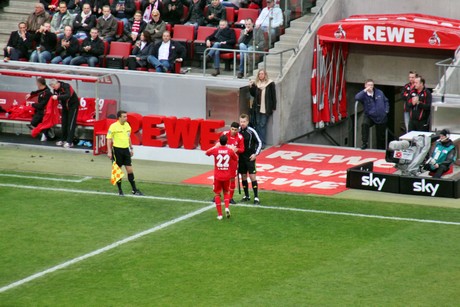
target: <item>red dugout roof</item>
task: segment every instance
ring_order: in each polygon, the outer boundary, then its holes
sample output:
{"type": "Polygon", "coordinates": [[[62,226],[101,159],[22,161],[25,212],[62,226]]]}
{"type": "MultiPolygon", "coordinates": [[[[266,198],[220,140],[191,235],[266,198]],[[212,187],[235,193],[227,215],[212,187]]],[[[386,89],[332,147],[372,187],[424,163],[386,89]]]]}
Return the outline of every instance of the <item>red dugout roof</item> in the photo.
{"type": "Polygon", "coordinates": [[[460,20],[456,20],[427,15],[417,14],[400,15],[392,14],[390,15],[355,15],[337,22],[323,25],[318,31],[317,34],[321,45],[325,42],[341,42],[363,44],[383,45],[404,47],[425,48],[456,50],[460,43],[460,20]]]}

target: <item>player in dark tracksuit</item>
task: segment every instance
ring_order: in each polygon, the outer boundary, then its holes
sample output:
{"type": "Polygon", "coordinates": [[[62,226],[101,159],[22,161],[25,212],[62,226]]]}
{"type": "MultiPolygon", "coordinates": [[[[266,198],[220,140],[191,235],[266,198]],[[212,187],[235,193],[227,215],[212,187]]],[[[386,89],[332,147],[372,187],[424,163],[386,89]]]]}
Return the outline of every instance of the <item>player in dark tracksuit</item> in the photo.
{"type": "Polygon", "coordinates": [[[242,178],[242,184],[244,191],[245,195],[242,200],[244,202],[250,201],[249,191],[247,178],[249,173],[254,194],[254,204],[260,204],[260,201],[258,197],[258,185],[256,177],[256,158],[260,153],[262,146],[262,142],[259,137],[255,129],[248,126],[249,122],[249,116],[243,113],[240,117],[240,134],[243,136],[244,140],[245,151],[239,155],[239,164],[238,171],[242,178]]]}
{"type": "Polygon", "coordinates": [[[26,100],[27,99],[37,96],[37,102],[31,105],[35,110],[35,112],[30,123],[29,128],[33,129],[42,122],[45,112],[47,104],[52,94],[50,90],[46,84],[46,80],[43,78],[37,78],[37,84],[38,90],[32,92],[26,96],[26,100]]]}
{"type": "Polygon", "coordinates": [[[75,130],[77,125],[77,118],[79,103],[79,99],[77,95],[72,86],[66,83],[55,80],[53,80],[49,83],[54,90],[54,95],[51,97],[55,100],[58,100],[62,107],[62,124],[62,140],[56,143],[57,146],[64,146],[65,148],[69,148],[73,146],[73,139],[75,134],[75,130]]]}
{"type": "Polygon", "coordinates": [[[414,89],[410,92],[409,97],[406,103],[406,110],[408,110],[410,114],[409,131],[429,131],[429,121],[431,109],[432,97],[431,92],[425,88],[425,80],[420,76],[415,78],[414,89]]]}

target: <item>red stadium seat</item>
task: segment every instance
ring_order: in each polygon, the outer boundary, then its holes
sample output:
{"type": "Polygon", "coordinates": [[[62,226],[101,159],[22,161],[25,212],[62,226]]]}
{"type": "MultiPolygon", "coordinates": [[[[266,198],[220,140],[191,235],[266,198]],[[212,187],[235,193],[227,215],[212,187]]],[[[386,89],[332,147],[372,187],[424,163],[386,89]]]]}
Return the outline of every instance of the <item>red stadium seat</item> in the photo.
{"type": "Polygon", "coordinates": [[[230,27],[234,24],[235,20],[235,11],[233,7],[225,7],[226,11],[226,20],[227,20],[230,27]]]}
{"type": "Polygon", "coordinates": [[[195,39],[194,44],[195,57],[197,57],[197,58],[205,52],[203,51],[207,48],[206,45],[206,41],[205,43],[206,38],[212,34],[213,34],[216,29],[212,27],[200,26],[198,29],[196,41],[195,39]]]}
{"type": "Polygon", "coordinates": [[[117,21],[117,29],[116,36],[119,37],[123,35],[124,25],[122,21],[117,21]]]}
{"type": "Polygon", "coordinates": [[[187,51],[187,54],[190,58],[193,54],[193,47],[192,43],[194,39],[194,26],[188,25],[175,25],[174,28],[174,32],[172,38],[174,41],[179,42],[184,45],[187,51]]]}
{"type": "MultiPolygon", "coordinates": [[[[105,56],[106,60],[105,66],[111,69],[110,64],[111,63],[107,63],[107,60],[113,62],[121,63],[119,67],[119,68],[124,67],[124,59],[130,56],[132,46],[131,43],[125,42],[114,42],[116,41],[110,43],[110,53],[105,56]]],[[[111,67],[114,68],[116,67],[111,67]]]]}
{"type": "Polygon", "coordinates": [[[184,5],[183,8],[183,13],[182,20],[184,20],[188,17],[189,11],[189,7],[188,7],[184,5]]]}
{"type": "Polygon", "coordinates": [[[138,10],[141,10],[141,5],[142,1],[140,0],[135,0],[134,3],[136,8],[136,12],[138,10]]]}
{"type": "Polygon", "coordinates": [[[259,10],[256,9],[240,8],[238,12],[238,19],[235,24],[235,27],[239,27],[244,28],[244,24],[240,23],[241,20],[245,20],[249,18],[251,18],[255,24],[255,22],[259,15],[259,10]]]}

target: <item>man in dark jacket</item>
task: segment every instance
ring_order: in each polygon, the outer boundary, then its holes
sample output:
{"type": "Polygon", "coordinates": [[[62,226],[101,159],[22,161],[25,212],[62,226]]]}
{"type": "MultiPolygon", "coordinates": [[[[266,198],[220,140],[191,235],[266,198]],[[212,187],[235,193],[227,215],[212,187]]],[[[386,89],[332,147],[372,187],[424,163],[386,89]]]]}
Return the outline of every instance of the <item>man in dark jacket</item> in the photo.
{"type": "Polygon", "coordinates": [[[96,15],[92,13],[91,8],[91,6],[87,3],[85,3],[82,7],[82,12],[77,15],[73,23],[73,26],[76,38],[80,39],[84,39],[88,37],[91,29],[96,26],[96,15]]]}
{"type": "Polygon", "coordinates": [[[450,169],[451,165],[456,161],[456,148],[454,144],[450,138],[450,133],[448,129],[443,129],[440,133],[439,138],[430,153],[430,157],[427,161],[424,168],[432,173],[432,178],[439,178],[450,169]]]}
{"type": "Polygon", "coordinates": [[[409,111],[410,118],[409,123],[409,131],[429,131],[429,119],[431,108],[432,99],[431,92],[425,88],[425,80],[421,76],[415,77],[414,85],[414,89],[410,92],[409,97],[410,97],[406,102],[406,110],[409,111]]]}
{"type": "Polygon", "coordinates": [[[218,27],[221,20],[226,20],[226,8],[221,4],[220,0],[212,0],[210,5],[208,5],[208,9],[205,21],[206,21],[207,26],[214,27],[218,27]]]}
{"type": "Polygon", "coordinates": [[[52,99],[59,101],[62,107],[62,112],[61,116],[62,124],[61,122],[62,130],[62,139],[55,144],[58,146],[63,146],[64,148],[68,148],[73,147],[73,141],[77,124],[77,118],[79,103],[79,99],[77,95],[72,86],[66,83],[54,79],[50,81],[50,86],[54,89],[52,99]]]}
{"type": "Polygon", "coordinates": [[[195,31],[197,31],[198,27],[204,25],[204,16],[203,12],[206,5],[206,0],[192,0],[190,4],[189,12],[185,20],[185,25],[192,25],[195,27],[195,31]]]}
{"type": "Polygon", "coordinates": [[[387,115],[389,111],[389,102],[387,98],[381,90],[374,88],[374,84],[373,80],[369,79],[365,81],[365,89],[357,93],[354,99],[363,103],[364,115],[362,126],[362,144],[361,149],[367,149],[368,147],[369,135],[370,127],[376,125],[377,149],[385,149],[385,136],[387,121],[387,115]]]}
{"type": "Polygon", "coordinates": [[[18,25],[18,31],[12,31],[7,44],[7,45],[4,49],[4,61],[8,62],[10,59],[16,61],[24,57],[28,57],[28,51],[31,47],[32,42],[31,39],[31,35],[27,31],[26,23],[20,22],[18,25]]]}
{"type": "Polygon", "coordinates": [[[76,65],[87,64],[92,67],[95,67],[99,62],[99,57],[104,54],[104,42],[99,38],[98,33],[98,29],[94,28],[90,32],[90,37],[86,38],[82,43],[80,50],[80,55],[71,60],[70,65],[76,65]]]}
{"type": "Polygon", "coordinates": [[[61,40],[56,50],[56,55],[51,61],[52,64],[58,64],[61,62],[65,65],[69,65],[72,59],[75,57],[79,50],[79,43],[77,38],[73,36],[72,32],[72,28],[70,26],[66,26],[64,30],[64,36],[61,40]]]}
{"type": "MultiPolygon", "coordinates": [[[[39,77],[36,81],[38,90],[30,92],[30,94],[26,95],[26,99],[32,98],[38,95],[37,102],[31,105],[35,110],[33,117],[29,126],[30,129],[32,129],[39,125],[42,121],[44,116],[47,104],[52,95],[51,91],[46,84],[46,79],[39,77]]],[[[46,134],[43,134],[42,141],[46,141],[46,134]]]]}
{"type": "Polygon", "coordinates": [[[37,46],[35,51],[33,51],[30,57],[30,62],[35,62],[46,63],[52,59],[52,55],[55,51],[57,43],[57,37],[55,33],[51,32],[51,26],[49,22],[45,22],[40,28],[35,35],[34,40],[37,46]]]}
{"type": "Polygon", "coordinates": [[[176,24],[180,24],[183,15],[184,9],[183,5],[180,0],[166,0],[164,3],[163,14],[163,18],[165,21],[173,26],[176,24]]]}
{"type": "Polygon", "coordinates": [[[117,19],[123,22],[124,26],[128,26],[128,20],[132,18],[136,10],[135,5],[133,0],[114,0],[111,5],[111,11],[113,16],[117,19]]]}
{"type": "Polygon", "coordinates": [[[163,38],[162,42],[155,44],[153,48],[152,54],[148,57],[148,61],[151,65],[155,67],[157,72],[165,72],[170,70],[174,70],[175,62],[182,62],[185,55],[185,48],[181,44],[171,40],[171,36],[169,31],[165,31],[162,38],[163,38]]]}
{"type": "MultiPolygon", "coordinates": [[[[235,33],[233,29],[229,28],[227,20],[221,20],[219,24],[219,28],[214,31],[214,33],[206,38],[206,45],[208,48],[212,46],[212,48],[233,49],[236,42],[236,38],[235,33]]],[[[220,50],[210,50],[207,56],[208,56],[209,61],[212,57],[214,60],[214,65],[215,71],[211,76],[216,76],[220,74],[220,50]]]]}

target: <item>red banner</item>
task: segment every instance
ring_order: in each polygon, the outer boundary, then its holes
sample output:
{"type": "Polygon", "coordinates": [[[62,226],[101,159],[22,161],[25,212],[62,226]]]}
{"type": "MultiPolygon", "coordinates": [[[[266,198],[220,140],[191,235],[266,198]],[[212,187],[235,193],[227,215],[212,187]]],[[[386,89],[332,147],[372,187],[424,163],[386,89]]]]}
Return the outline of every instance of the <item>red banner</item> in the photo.
{"type": "MultiPolygon", "coordinates": [[[[374,172],[392,173],[395,171],[394,164],[385,162],[384,152],[378,151],[366,151],[337,147],[326,147],[307,145],[291,144],[287,144],[277,147],[272,147],[264,151],[257,159],[257,179],[261,189],[266,190],[312,194],[327,195],[333,195],[345,191],[346,175],[346,170],[351,167],[367,162],[374,162],[374,172]]],[[[212,185],[213,179],[213,170],[204,174],[184,181],[185,183],[198,184],[207,184],[212,185]]]]}

